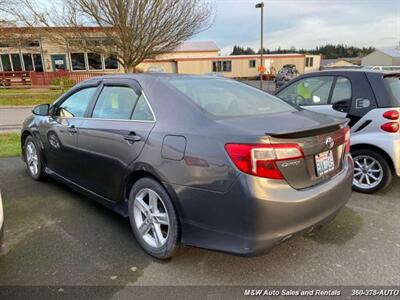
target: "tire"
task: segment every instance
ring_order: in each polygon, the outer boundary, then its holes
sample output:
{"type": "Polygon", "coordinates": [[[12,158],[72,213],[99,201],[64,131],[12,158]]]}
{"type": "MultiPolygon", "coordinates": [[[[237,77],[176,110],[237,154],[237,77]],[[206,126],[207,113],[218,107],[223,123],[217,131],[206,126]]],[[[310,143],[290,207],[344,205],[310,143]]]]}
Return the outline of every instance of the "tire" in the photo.
{"type": "Polygon", "coordinates": [[[160,183],[153,179],[148,177],[144,177],[136,182],[132,188],[129,199],[129,217],[131,226],[137,241],[146,252],[152,256],[161,259],[166,259],[172,256],[177,247],[179,232],[179,225],[176,213],[170,197],[160,183]]]}
{"type": "Polygon", "coordinates": [[[356,150],[351,153],[353,157],[354,161],[355,168],[353,182],[353,190],[358,192],[365,193],[374,193],[383,190],[389,186],[392,180],[392,171],[388,162],[379,152],[371,150],[365,149],[359,149],[361,150],[356,150]],[[364,180],[360,181],[362,175],[364,176],[364,180]],[[367,176],[370,181],[369,185],[367,181],[367,176]],[[370,166],[366,169],[365,166],[370,166]],[[369,177],[372,175],[374,177],[369,177]]]}
{"type": "Polygon", "coordinates": [[[32,136],[28,136],[25,141],[24,146],[24,152],[25,160],[28,172],[31,178],[38,181],[42,180],[45,176],[44,171],[43,173],[44,167],[42,157],[40,150],[32,136]],[[33,152],[37,154],[35,155],[31,153],[34,153],[30,151],[35,151],[33,152]],[[34,167],[34,164],[36,164],[36,167],[34,167]],[[36,155],[36,158],[32,158],[35,157],[36,155]]]}

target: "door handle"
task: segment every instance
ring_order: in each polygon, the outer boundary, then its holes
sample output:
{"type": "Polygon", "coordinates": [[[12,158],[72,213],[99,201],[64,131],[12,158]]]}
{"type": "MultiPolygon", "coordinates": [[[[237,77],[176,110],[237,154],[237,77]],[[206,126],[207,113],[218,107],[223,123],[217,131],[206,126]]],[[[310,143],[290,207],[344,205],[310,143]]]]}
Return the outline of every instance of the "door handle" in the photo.
{"type": "Polygon", "coordinates": [[[141,139],[141,137],[137,135],[136,134],[135,132],[131,132],[127,135],[124,135],[123,138],[131,144],[136,143],[134,142],[139,142],[141,139]]]}
{"type": "Polygon", "coordinates": [[[73,133],[71,134],[77,133],[77,127],[76,129],[75,125],[69,125],[67,129],[69,133],[73,133]]]}

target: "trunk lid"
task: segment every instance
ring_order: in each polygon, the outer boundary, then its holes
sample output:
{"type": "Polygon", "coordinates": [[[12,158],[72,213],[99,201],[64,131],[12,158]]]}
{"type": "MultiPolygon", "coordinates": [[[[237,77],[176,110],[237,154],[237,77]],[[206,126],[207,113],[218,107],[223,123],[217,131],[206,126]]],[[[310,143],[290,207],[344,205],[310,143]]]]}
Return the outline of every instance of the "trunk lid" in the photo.
{"type": "Polygon", "coordinates": [[[304,189],[324,181],[339,173],[343,168],[343,158],[345,151],[345,129],[348,119],[341,119],[308,111],[300,110],[302,111],[272,115],[219,120],[230,127],[235,127],[241,131],[245,131],[249,134],[260,137],[255,143],[266,142],[267,138],[270,144],[297,144],[302,150],[305,157],[286,160],[277,160],[276,165],[282,175],[289,185],[296,189],[304,189]]]}

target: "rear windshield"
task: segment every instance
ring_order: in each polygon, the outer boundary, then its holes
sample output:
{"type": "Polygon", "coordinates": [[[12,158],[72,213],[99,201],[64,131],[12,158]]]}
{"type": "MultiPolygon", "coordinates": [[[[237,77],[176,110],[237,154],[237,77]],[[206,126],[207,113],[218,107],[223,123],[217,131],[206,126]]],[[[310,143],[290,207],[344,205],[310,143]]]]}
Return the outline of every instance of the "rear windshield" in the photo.
{"type": "Polygon", "coordinates": [[[282,100],[262,91],[242,83],[236,81],[219,78],[175,78],[168,80],[171,84],[190,99],[202,109],[215,117],[232,117],[254,115],[269,114],[296,111],[297,109],[282,100]]]}
{"type": "Polygon", "coordinates": [[[385,85],[388,87],[389,91],[391,94],[396,106],[400,106],[400,77],[387,77],[385,78],[384,79],[385,85]]]}

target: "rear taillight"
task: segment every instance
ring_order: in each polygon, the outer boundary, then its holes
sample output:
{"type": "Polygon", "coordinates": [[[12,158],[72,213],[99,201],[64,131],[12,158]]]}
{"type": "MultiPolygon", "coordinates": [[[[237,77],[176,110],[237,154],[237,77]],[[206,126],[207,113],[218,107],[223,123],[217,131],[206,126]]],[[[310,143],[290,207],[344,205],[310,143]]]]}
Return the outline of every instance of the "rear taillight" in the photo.
{"type": "Polygon", "coordinates": [[[386,111],[383,115],[384,118],[391,120],[398,120],[399,118],[399,112],[396,110],[388,110],[390,111],[386,111]]]}
{"type": "Polygon", "coordinates": [[[350,129],[349,127],[345,127],[344,129],[345,141],[345,152],[346,154],[350,153],[350,129]]]}
{"type": "Polygon", "coordinates": [[[382,125],[381,124],[381,129],[385,131],[385,132],[394,133],[398,132],[399,130],[399,123],[397,122],[388,122],[382,125]]]}
{"type": "Polygon", "coordinates": [[[226,144],[225,148],[228,154],[238,169],[245,173],[261,177],[276,179],[284,179],[276,164],[277,161],[298,159],[304,157],[302,150],[297,144],[277,144],[273,145],[267,144],[226,144]]]}
{"type": "MultiPolygon", "coordinates": [[[[399,130],[399,123],[397,122],[388,122],[381,125],[381,129],[385,131],[385,132],[394,133],[398,132],[399,130]]],[[[383,117],[390,120],[394,121],[399,119],[399,112],[396,110],[390,110],[383,113],[383,117]]]]}

